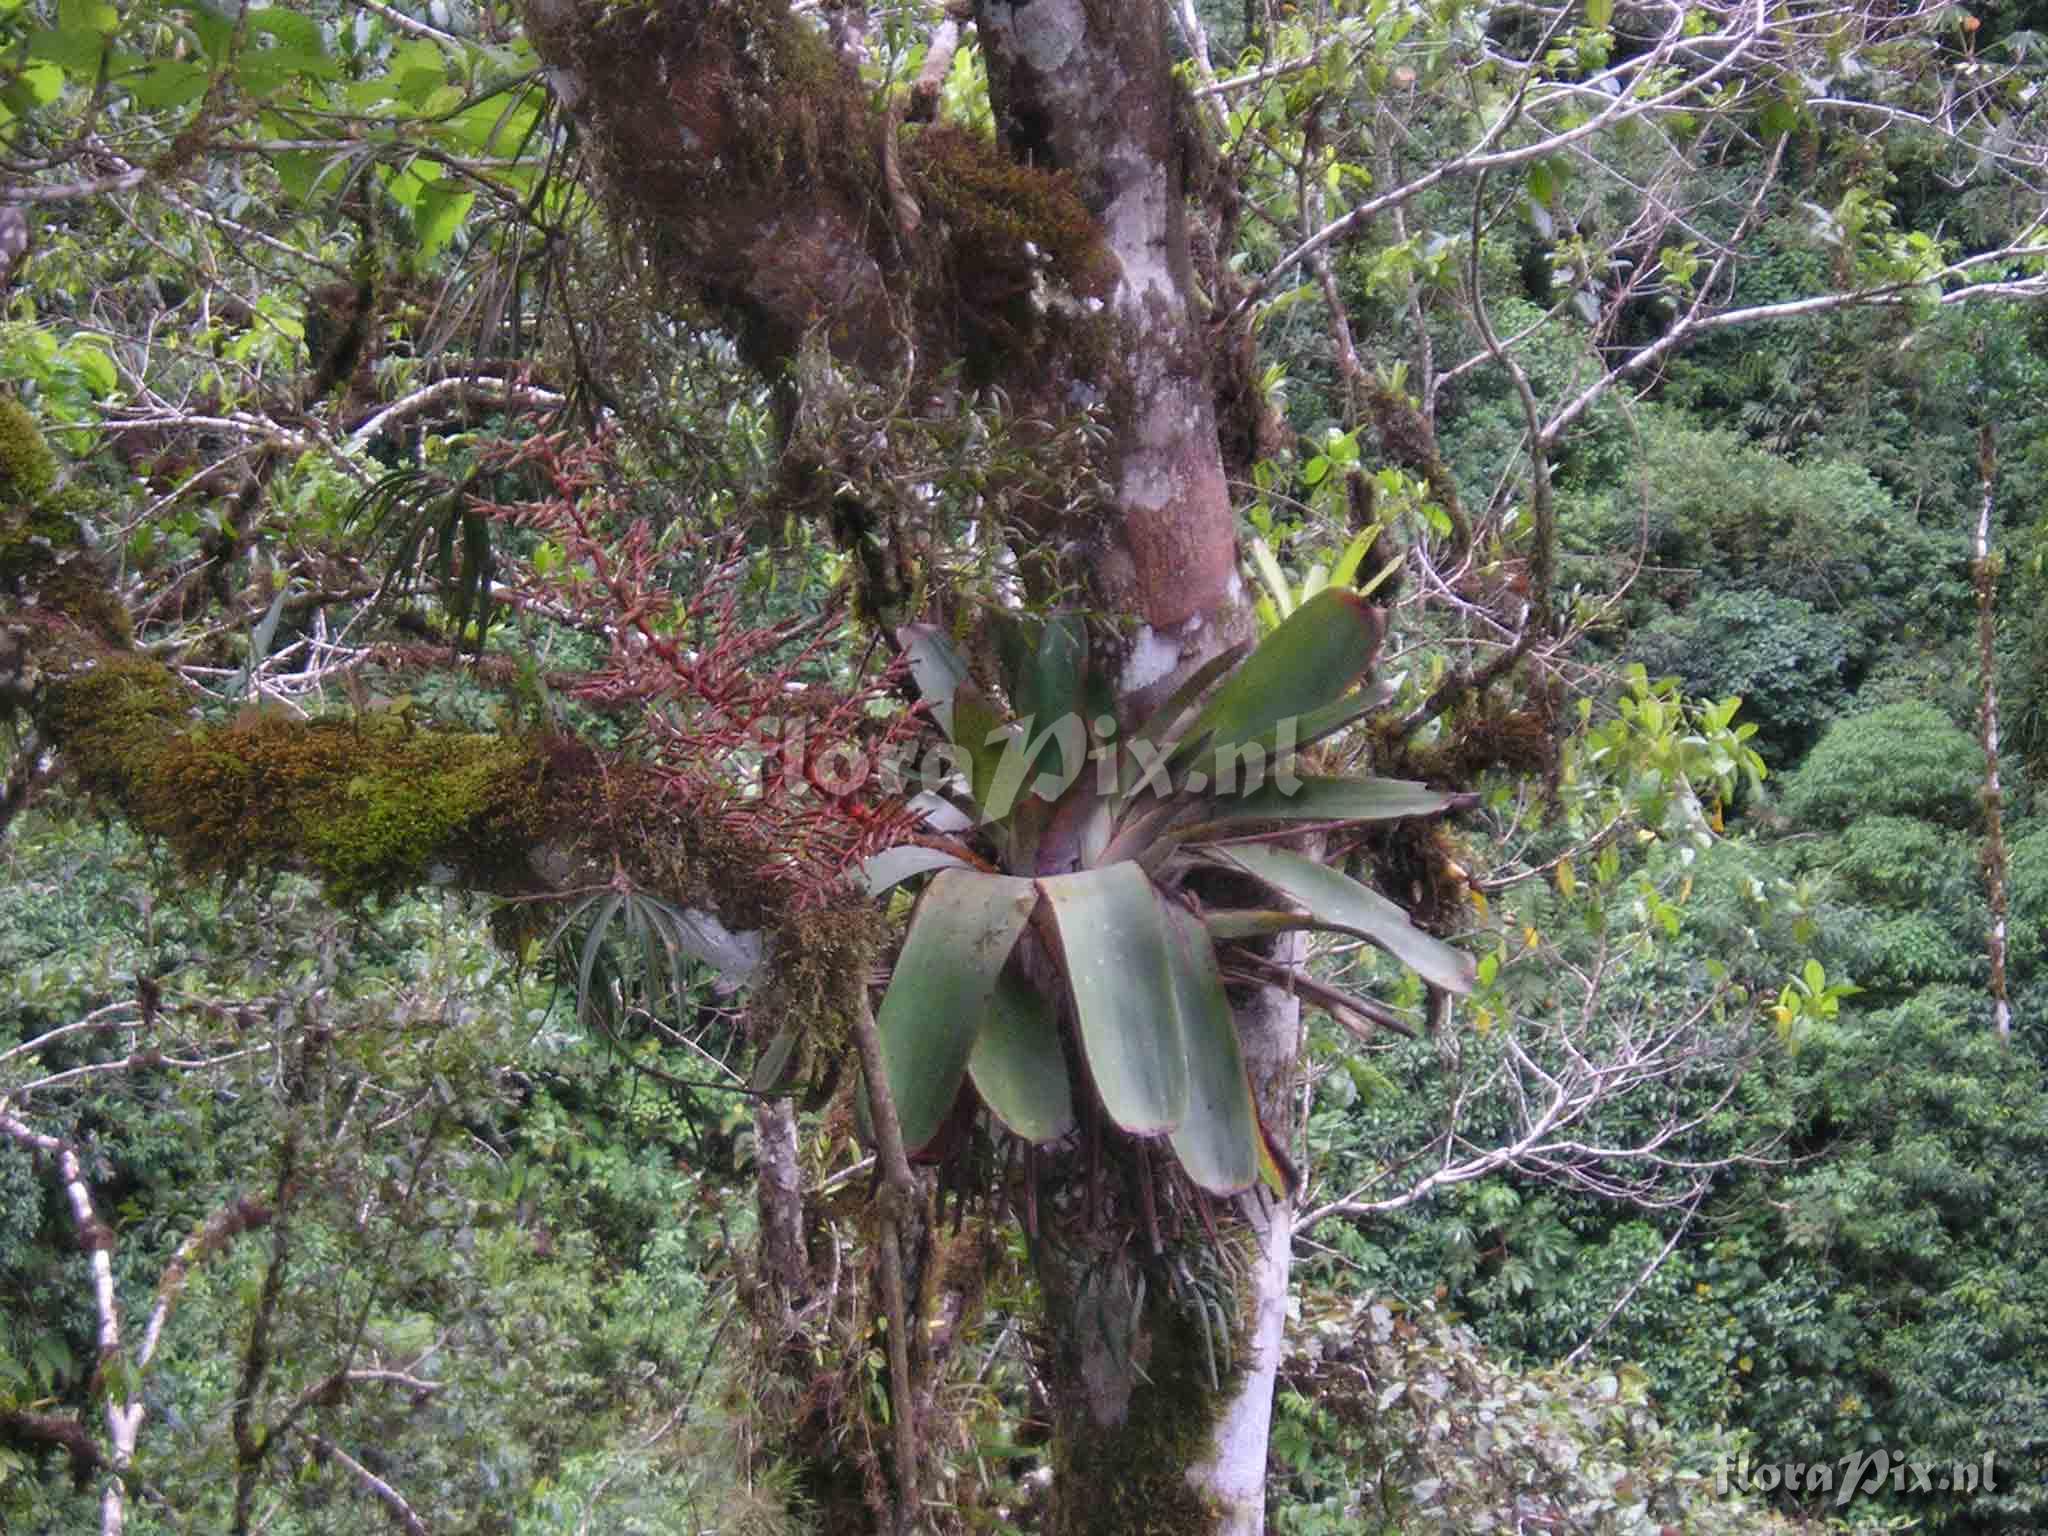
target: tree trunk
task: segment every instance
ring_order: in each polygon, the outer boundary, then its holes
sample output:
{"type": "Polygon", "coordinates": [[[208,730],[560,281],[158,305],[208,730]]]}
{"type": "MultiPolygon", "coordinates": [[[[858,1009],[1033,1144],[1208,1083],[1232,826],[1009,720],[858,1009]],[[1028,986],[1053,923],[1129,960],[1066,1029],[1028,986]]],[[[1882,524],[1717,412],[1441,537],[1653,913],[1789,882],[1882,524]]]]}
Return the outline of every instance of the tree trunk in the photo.
{"type": "Polygon", "coordinates": [[[1979,456],[1981,498],[1973,548],[1972,575],[1977,594],[1980,677],[1980,739],[1985,755],[1985,780],[1982,795],[1986,821],[1986,840],[1983,861],[1990,915],[1987,942],[1994,1029],[2002,1045],[2010,1042],[2011,1014],[2007,976],[2008,902],[2008,854],[2003,833],[2003,798],[2000,771],[2000,717],[1995,655],[1998,564],[1992,545],[1997,466],[1994,428],[1988,423],[1979,429],[1979,456]]]}
{"type": "MultiPolygon", "coordinates": [[[[1113,517],[1050,517],[1033,532],[1090,594],[1126,724],[1209,657],[1251,635],[1208,367],[1210,341],[1194,318],[1182,150],[1198,129],[1170,75],[1163,7],[1054,0],[982,0],[975,13],[1000,143],[968,148],[936,128],[899,141],[895,119],[829,66],[829,48],[773,0],[730,9],[684,1],[635,26],[573,0],[528,0],[528,19],[560,92],[617,171],[613,196],[682,285],[726,316],[751,358],[776,378],[810,335],[823,339],[840,365],[879,376],[911,368],[943,399],[942,371],[955,362],[1005,388],[1038,421],[1090,407],[1109,428],[1100,471],[1117,498],[1113,517]],[[1040,222],[1027,245],[983,239],[968,185],[1013,209],[1027,200],[1040,222]],[[1019,264],[1010,284],[1044,298],[989,300],[1006,261],[1019,264]],[[763,137],[785,136],[777,155],[761,154],[763,137]]],[[[1160,1529],[1262,1531],[1266,1440],[1288,1268],[1289,1210],[1266,1202],[1222,1237],[1243,1250],[1233,1293],[1235,1369],[1214,1392],[1206,1343],[1153,1264],[1082,1246],[1040,1265],[1055,1341],[1060,1445],[1053,1528],[1065,1533],[1160,1529]]],[[[1283,1124],[1299,1021],[1290,998],[1250,995],[1240,1025],[1271,1124],[1283,1124]]],[[[1125,1144],[1070,1169],[1084,1182],[1122,1166],[1130,1214],[1151,1200],[1161,1159],[1125,1144]]]]}
{"type": "MultiPolygon", "coordinates": [[[[836,366],[897,386],[911,409],[955,410],[959,377],[1001,385],[1021,419],[1050,426],[1083,409],[1107,428],[1097,468],[1115,505],[1047,515],[1013,546],[1021,562],[1055,550],[1061,579],[1082,585],[1097,616],[1098,651],[1128,726],[1187,673],[1254,632],[1237,558],[1209,361],[1216,341],[1195,318],[1183,155],[1201,129],[1173,80],[1159,0],[1113,7],[1084,0],[979,0],[975,15],[999,134],[994,146],[940,124],[903,136],[898,105],[878,105],[817,28],[791,15],[786,0],[676,0],[652,13],[585,0],[525,0],[529,27],[555,88],[610,171],[613,199],[667,275],[732,330],[748,358],[785,391],[803,387],[798,358],[821,344],[836,366]]],[[[1237,1370],[1211,1387],[1216,1340],[1124,1245],[1042,1263],[1061,1391],[1054,1530],[1156,1530],[1170,1508],[1175,1531],[1262,1529],[1265,1442],[1287,1276],[1291,1211],[1267,1202],[1221,1234],[1240,1256],[1228,1297],[1237,1370]]],[[[1269,1125],[1284,1125],[1300,1022],[1291,998],[1251,992],[1240,1003],[1240,1028],[1269,1125]]],[[[1085,1179],[1122,1176],[1128,1216],[1154,1226],[1158,1158],[1127,1142],[1081,1156],[1085,1179]]]]}

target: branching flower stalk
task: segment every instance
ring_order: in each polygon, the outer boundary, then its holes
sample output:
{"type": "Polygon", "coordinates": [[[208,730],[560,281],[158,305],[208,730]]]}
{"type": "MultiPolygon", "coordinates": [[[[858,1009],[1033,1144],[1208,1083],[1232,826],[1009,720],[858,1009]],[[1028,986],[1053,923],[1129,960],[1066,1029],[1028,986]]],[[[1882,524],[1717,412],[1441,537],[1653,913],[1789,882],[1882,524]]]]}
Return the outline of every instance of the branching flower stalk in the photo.
{"type": "Polygon", "coordinates": [[[836,776],[834,758],[853,750],[863,765],[885,760],[925,727],[920,716],[894,709],[878,720],[871,709],[895,678],[884,671],[841,690],[812,681],[841,632],[835,615],[752,625],[740,612],[748,558],[738,536],[714,553],[686,592],[663,567],[674,558],[606,487],[616,481],[608,444],[544,436],[519,445],[495,469],[535,468],[549,480],[553,495],[520,504],[476,503],[494,521],[541,534],[563,551],[561,567],[547,576],[523,566],[516,597],[548,602],[564,614],[584,618],[611,646],[607,662],[576,682],[569,696],[598,708],[640,703],[656,769],[693,812],[754,834],[777,851],[800,896],[818,891],[870,854],[904,839],[916,823],[873,775],[836,776]],[[756,769],[773,778],[758,796],[744,793],[745,778],[756,769]],[[693,649],[683,637],[704,637],[693,649]]]}

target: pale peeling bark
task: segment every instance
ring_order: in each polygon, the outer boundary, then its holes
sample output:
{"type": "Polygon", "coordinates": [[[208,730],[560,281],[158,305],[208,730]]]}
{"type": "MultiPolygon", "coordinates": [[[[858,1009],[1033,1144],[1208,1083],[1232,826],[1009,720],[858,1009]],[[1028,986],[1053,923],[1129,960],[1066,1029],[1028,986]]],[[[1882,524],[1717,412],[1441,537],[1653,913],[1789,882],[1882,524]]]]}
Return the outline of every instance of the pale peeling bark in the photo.
{"type": "MultiPolygon", "coordinates": [[[[1260,1536],[1264,1529],[1267,1454],[1274,1390],[1285,1347],[1286,1304],[1290,1286],[1295,1204],[1257,1188],[1240,1202],[1257,1247],[1244,1302],[1246,1337],[1241,1373],[1213,1428],[1210,1454],[1189,1470],[1190,1481],[1207,1493],[1216,1507],[1218,1536],[1260,1536]]],[[[1266,1125],[1284,1138],[1294,1122],[1294,1095],[1303,1040],[1298,998],[1277,988],[1262,988],[1238,1008],[1237,1019],[1245,1066],[1266,1125]]],[[[1277,941],[1273,958],[1282,965],[1303,966],[1307,958],[1307,934],[1296,932],[1277,941]]]]}
{"type": "MultiPolygon", "coordinates": [[[[1107,595],[1142,619],[1118,679],[1126,712],[1139,713],[1183,675],[1252,630],[1237,564],[1234,520],[1224,476],[1204,341],[1193,316],[1180,139],[1198,126],[1180,122],[1165,43],[1166,15],[1158,4],[1110,6],[1079,0],[982,0],[977,15],[1000,133],[1013,155],[1068,172],[1102,227],[1117,270],[1110,300],[1120,358],[1110,397],[1120,531],[1100,576],[1107,595]]],[[[1291,1256],[1289,1208],[1266,1201],[1246,1212],[1256,1251],[1245,1308],[1248,1356],[1216,1405],[1206,1450],[1185,1468],[1188,1483],[1207,1502],[1216,1530],[1251,1536],[1263,1530],[1266,1447],[1291,1256]]],[[[1242,1043],[1272,1124],[1282,1124],[1298,1041],[1299,1011],[1294,999],[1265,991],[1238,1010],[1242,1043]]],[[[1143,1347],[1120,1353],[1086,1326],[1073,1342],[1085,1398],[1064,1434],[1124,1428],[1143,1347]]],[[[1055,1485],[1056,1530],[1098,1528],[1097,1489],[1055,1485]]]]}
{"type": "Polygon", "coordinates": [[[124,1360],[122,1314],[112,1266],[113,1232],[99,1217],[77,1145],[36,1129],[9,1112],[0,1099],[0,1136],[52,1161],[88,1261],[96,1323],[96,1347],[100,1373],[120,1361],[129,1369],[125,1391],[108,1382],[101,1408],[109,1447],[97,1464],[103,1475],[100,1502],[100,1536],[122,1536],[127,1519],[125,1479],[133,1461],[146,1406],[138,1384],[154,1360],[165,1324],[194,1265],[239,1234],[270,1221],[270,1210],[253,1200],[234,1200],[187,1237],[164,1270],[141,1340],[131,1360],[124,1360]]]}
{"type": "Polygon", "coordinates": [[[1247,1352],[1240,1381],[1222,1409],[1212,1433],[1210,1454],[1188,1470],[1189,1482],[1212,1499],[1217,1511],[1215,1530],[1221,1536],[1259,1536],[1264,1529],[1265,1487],[1273,1397],[1284,1346],[1286,1307],[1291,1268],[1292,1202],[1247,1197],[1246,1217],[1259,1244],[1246,1302],[1247,1352]]]}
{"type": "Polygon", "coordinates": [[[1100,222],[1116,271],[1109,302],[1118,348],[1109,384],[1116,459],[1114,477],[1122,528],[1104,583],[1144,622],[1125,671],[1125,692],[1149,691],[1174,672],[1199,663],[1243,633],[1246,609],[1237,572],[1234,523],[1223,472],[1204,343],[1190,312],[1191,280],[1180,142],[1196,125],[1181,123],[1165,43],[1165,14],[1157,4],[1091,5],[1082,0],[983,0],[976,13],[1000,135],[1013,157],[1071,173],[1083,201],[1100,222]]]}
{"type": "Polygon", "coordinates": [[[1980,713],[1981,741],[1986,760],[1983,794],[1987,835],[1984,865],[1991,919],[1987,941],[1994,1029],[2002,1044],[2010,1041],[2011,1013],[2006,970],[2008,932],[2007,855],[2002,826],[2003,799],[1999,765],[2000,719],[1995,660],[1997,567],[1992,546],[1996,477],[1995,436],[1989,425],[1980,430],[1980,466],[1981,498],[1973,549],[1973,577],[1977,592],[1981,689],[1980,713]]]}

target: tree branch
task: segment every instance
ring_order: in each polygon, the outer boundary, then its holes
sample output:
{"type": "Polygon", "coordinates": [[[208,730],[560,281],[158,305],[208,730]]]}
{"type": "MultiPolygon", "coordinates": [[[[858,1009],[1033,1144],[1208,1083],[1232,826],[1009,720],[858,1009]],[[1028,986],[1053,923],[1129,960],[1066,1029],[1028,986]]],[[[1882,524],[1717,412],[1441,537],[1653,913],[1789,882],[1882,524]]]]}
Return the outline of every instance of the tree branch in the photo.
{"type": "Polygon", "coordinates": [[[378,1476],[327,1438],[311,1431],[299,1430],[299,1434],[319,1456],[333,1460],[387,1510],[394,1524],[410,1536],[430,1536],[430,1531],[408,1502],[393,1485],[378,1476]]]}

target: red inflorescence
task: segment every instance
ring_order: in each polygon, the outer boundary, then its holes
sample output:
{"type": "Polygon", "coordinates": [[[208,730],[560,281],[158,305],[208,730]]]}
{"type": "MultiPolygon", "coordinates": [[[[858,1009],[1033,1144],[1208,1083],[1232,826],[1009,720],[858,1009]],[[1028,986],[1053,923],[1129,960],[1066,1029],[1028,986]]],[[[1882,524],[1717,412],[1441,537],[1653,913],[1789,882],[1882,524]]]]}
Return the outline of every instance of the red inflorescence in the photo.
{"type": "Polygon", "coordinates": [[[593,703],[643,702],[643,754],[681,803],[772,852],[771,874],[787,884],[794,905],[821,898],[861,859],[905,839],[918,824],[892,779],[874,768],[899,756],[923,728],[915,713],[891,706],[895,669],[837,684],[828,678],[843,611],[764,624],[743,617],[741,603],[750,557],[742,534],[685,555],[658,542],[616,489],[616,470],[607,442],[551,434],[510,446],[493,467],[540,473],[552,489],[545,498],[517,503],[475,502],[494,522],[539,533],[562,551],[565,560],[546,576],[528,564],[506,574],[516,599],[609,642],[609,657],[572,692],[593,703]]]}

